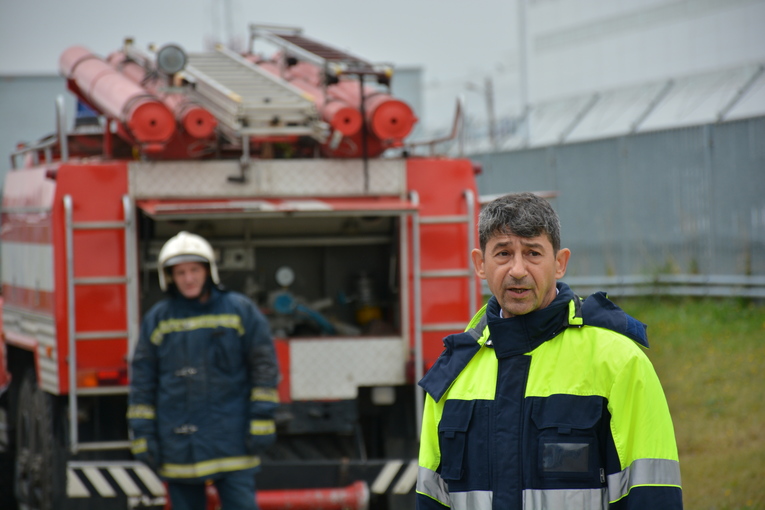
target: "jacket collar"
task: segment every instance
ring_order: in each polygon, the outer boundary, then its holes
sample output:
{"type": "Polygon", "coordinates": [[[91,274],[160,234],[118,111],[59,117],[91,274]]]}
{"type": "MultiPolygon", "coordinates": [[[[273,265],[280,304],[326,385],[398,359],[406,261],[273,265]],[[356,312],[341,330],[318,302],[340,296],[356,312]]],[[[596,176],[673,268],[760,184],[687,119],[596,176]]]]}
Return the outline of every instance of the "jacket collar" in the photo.
{"type": "Polygon", "coordinates": [[[575,297],[573,292],[564,282],[557,282],[558,293],[555,299],[547,306],[524,315],[504,319],[499,316],[500,309],[498,301],[492,296],[487,305],[486,312],[491,341],[498,358],[502,358],[527,353],[533,350],[544,342],[552,338],[569,325],[569,304],[575,297]]]}
{"type": "Polygon", "coordinates": [[[194,310],[204,310],[219,299],[220,295],[226,291],[214,284],[208,277],[208,280],[203,291],[209,293],[208,297],[203,303],[198,296],[190,299],[183,296],[173,284],[170,294],[172,298],[176,301],[184,304],[184,306],[194,310]]]}
{"type": "Polygon", "coordinates": [[[646,325],[630,316],[609,300],[604,292],[596,292],[583,301],[563,282],[557,282],[558,296],[549,306],[526,315],[505,319],[499,317],[499,306],[495,298],[491,298],[485,307],[478,312],[465,332],[444,338],[444,351],[418,384],[438,403],[452,383],[482,346],[489,348],[489,338],[497,356],[501,358],[530,352],[568,327],[594,326],[608,329],[627,336],[648,348],[646,325]],[[483,331],[488,328],[488,339],[483,331]]]}

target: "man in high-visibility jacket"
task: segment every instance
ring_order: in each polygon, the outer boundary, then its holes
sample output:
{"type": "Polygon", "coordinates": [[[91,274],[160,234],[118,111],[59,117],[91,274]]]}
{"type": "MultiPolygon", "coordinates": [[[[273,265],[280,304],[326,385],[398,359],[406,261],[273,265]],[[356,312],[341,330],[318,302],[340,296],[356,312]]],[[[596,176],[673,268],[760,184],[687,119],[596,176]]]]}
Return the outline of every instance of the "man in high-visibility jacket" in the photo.
{"type": "Polygon", "coordinates": [[[423,418],[417,487],[417,509],[422,510],[450,508],[457,510],[525,510],[682,509],[682,496],[678,455],[671,418],[660,382],[643,350],[647,345],[645,325],[626,314],[600,292],[582,300],[565,284],[558,281],[565,273],[571,251],[560,248],[560,223],[549,202],[529,192],[500,197],[483,208],[479,220],[480,248],[471,253],[477,275],[486,281],[493,296],[471,321],[465,332],[445,338],[445,351],[420,383],[427,393],[423,418]]]}

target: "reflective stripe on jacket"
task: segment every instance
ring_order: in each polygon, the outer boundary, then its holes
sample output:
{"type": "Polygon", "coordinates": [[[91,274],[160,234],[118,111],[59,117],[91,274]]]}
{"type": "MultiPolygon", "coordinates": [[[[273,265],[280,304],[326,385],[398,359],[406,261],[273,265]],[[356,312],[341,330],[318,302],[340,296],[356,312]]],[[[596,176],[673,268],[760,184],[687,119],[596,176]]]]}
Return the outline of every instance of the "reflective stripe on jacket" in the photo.
{"type": "Polygon", "coordinates": [[[652,366],[638,342],[647,346],[644,325],[630,317],[599,292],[582,301],[565,284],[558,282],[559,296],[547,307],[523,316],[500,319],[498,302],[493,298],[473,319],[464,333],[445,338],[445,351],[419,384],[426,390],[417,487],[417,507],[422,510],[449,507],[458,510],[648,509],[682,509],[679,463],[673,427],[663,390],[652,366]]]}

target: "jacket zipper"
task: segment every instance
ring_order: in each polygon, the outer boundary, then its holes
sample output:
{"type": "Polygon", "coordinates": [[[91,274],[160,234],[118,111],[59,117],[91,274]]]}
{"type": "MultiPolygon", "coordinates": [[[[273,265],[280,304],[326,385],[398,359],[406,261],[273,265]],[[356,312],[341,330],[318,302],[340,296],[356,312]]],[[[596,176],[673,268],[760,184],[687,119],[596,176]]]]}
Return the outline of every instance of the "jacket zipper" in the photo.
{"type": "Polygon", "coordinates": [[[531,357],[529,354],[529,363],[526,364],[524,368],[524,379],[519,409],[519,442],[518,449],[521,460],[519,470],[519,478],[518,483],[520,500],[518,503],[518,508],[523,508],[523,484],[526,462],[523,460],[527,458],[527,452],[524,452],[524,445],[528,443],[525,440],[525,407],[526,403],[525,396],[525,392],[528,382],[531,357]]]}
{"type": "Polygon", "coordinates": [[[495,459],[494,454],[494,449],[490,447],[492,438],[496,436],[495,427],[494,414],[495,404],[485,406],[485,412],[487,416],[488,429],[486,438],[488,447],[488,476],[490,481],[492,481],[492,486],[494,486],[494,463],[495,459]]]}

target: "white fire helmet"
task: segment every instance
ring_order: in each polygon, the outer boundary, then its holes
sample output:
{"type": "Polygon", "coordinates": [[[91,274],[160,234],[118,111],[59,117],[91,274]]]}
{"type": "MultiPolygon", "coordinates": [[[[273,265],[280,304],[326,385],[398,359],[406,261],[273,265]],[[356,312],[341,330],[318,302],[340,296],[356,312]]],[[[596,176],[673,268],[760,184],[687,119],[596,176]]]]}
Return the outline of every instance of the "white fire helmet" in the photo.
{"type": "Polygon", "coordinates": [[[212,280],[216,285],[219,284],[219,279],[214,252],[210,244],[201,236],[184,231],[183,230],[166,242],[160,251],[158,259],[158,270],[160,287],[163,291],[167,291],[168,280],[169,280],[167,272],[170,267],[183,262],[198,262],[207,263],[210,268],[210,275],[212,280]]]}

